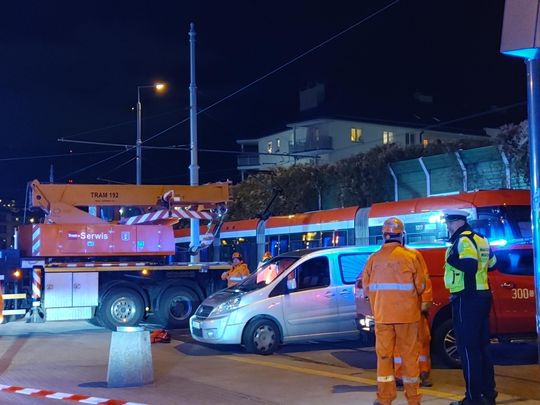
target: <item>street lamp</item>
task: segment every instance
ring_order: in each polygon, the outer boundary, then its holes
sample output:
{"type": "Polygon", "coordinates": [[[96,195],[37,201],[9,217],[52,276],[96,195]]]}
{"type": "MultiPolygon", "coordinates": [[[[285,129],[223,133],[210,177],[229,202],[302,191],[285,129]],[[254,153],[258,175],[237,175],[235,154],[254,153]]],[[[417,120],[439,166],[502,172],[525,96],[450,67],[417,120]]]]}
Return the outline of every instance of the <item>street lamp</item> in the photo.
{"type": "Polygon", "coordinates": [[[152,85],[145,85],[137,86],[137,104],[136,108],[137,112],[137,128],[136,151],[136,184],[139,185],[141,184],[142,170],[142,149],[141,128],[141,124],[142,108],[140,98],[140,90],[144,88],[154,88],[158,92],[163,91],[166,87],[164,83],[156,83],[152,85]]]}

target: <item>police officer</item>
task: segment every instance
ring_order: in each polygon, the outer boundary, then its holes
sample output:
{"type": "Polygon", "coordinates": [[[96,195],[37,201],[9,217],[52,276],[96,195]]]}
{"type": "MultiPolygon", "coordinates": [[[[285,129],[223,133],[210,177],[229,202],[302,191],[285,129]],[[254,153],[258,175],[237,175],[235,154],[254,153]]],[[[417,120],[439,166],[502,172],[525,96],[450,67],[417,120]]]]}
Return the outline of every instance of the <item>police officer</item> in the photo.
{"type": "Polygon", "coordinates": [[[496,260],[485,237],[473,231],[467,222],[468,212],[463,210],[449,209],[443,211],[449,233],[451,246],[447,249],[444,278],[445,286],[450,291],[453,320],[453,326],[456,337],[458,350],[460,355],[466,387],[465,397],[460,401],[452,402],[451,405],[487,405],[495,404],[497,393],[495,389],[494,366],[489,352],[489,317],[492,298],[488,282],[488,271],[494,267],[496,260]]]}
{"type": "Polygon", "coordinates": [[[396,397],[396,386],[394,374],[393,355],[396,350],[400,353],[402,361],[404,391],[409,405],[420,405],[418,353],[418,325],[420,318],[420,296],[425,288],[426,271],[424,262],[419,260],[417,254],[403,246],[404,222],[393,216],[384,222],[382,230],[384,243],[380,250],[372,254],[367,261],[362,273],[362,283],[375,319],[375,325],[377,364],[377,399],[374,405],[390,405],[396,397]]]}

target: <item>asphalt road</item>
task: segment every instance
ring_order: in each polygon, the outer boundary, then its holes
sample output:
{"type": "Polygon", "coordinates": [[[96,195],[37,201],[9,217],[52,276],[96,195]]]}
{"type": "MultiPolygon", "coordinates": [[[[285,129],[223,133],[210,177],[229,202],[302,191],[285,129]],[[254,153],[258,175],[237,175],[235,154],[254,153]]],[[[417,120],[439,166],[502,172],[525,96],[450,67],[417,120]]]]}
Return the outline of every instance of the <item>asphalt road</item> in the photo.
{"type": "MultiPolygon", "coordinates": [[[[154,382],[145,386],[122,388],[109,388],[106,380],[111,332],[81,321],[77,322],[51,322],[43,324],[28,324],[17,322],[0,326],[0,385],[15,386],[97,397],[111,399],[147,404],[340,404],[372,404],[375,396],[375,355],[372,347],[362,347],[357,341],[345,340],[320,343],[309,342],[284,346],[273,356],[248,355],[241,346],[206,346],[192,340],[187,330],[172,330],[172,343],[152,345],[154,382]]],[[[537,348],[535,343],[494,344],[492,348],[496,361],[496,375],[501,404],[540,404],[540,376],[538,370],[537,348]]],[[[452,370],[436,363],[433,372],[434,387],[424,390],[424,404],[447,404],[453,399],[460,399],[463,392],[463,382],[460,370],[452,370]]],[[[0,391],[0,404],[60,404],[67,401],[32,397],[23,394],[0,391]]],[[[406,404],[402,392],[394,404],[406,404]]],[[[87,403],[100,403],[98,399],[86,399],[87,403]]]]}

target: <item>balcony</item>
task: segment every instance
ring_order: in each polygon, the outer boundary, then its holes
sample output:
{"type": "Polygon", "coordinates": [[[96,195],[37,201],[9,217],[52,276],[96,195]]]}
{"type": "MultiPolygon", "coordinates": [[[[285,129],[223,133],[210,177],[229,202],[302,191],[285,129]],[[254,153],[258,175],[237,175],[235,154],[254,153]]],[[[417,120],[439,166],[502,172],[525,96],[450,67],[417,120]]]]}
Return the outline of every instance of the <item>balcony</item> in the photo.
{"type": "Polygon", "coordinates": [[[305,140],[298,140],[295,142],[289,142],[289,149],[290,153],[297,153],[316,152],[332,150],[332,138],[329,136],[319,136],[317,137],[309,137],[305,140]]]}
{"type": "Polygon", "coordinates": [[[259,154],[254,153],[256,154],[245,154],[238,156],[237,161],[237,165],[239,168],[242,167],[250,167],[259,166],[260,164],[259,154]]]}

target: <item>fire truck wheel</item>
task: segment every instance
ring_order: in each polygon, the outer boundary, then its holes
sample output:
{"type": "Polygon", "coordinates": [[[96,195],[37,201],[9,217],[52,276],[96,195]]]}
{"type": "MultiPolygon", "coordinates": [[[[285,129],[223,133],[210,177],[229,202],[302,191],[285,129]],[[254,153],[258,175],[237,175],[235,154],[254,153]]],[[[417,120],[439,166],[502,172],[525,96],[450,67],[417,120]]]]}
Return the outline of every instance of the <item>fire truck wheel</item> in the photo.
{"type": "Polygon", "coordinates": [[[117,326],[133,326],[138,325],[143,318],[144,312],[144,302],[141,296],[134,290],[127,288],[113,289],[106,294],[102,300],[99,310],[99,318],[105,327],[114,331],[117,326]]]}
{"type": "Polygon", "coordinates": [[[434,351],[441,360],[451,368],[461,368],[461,362],[457,347],[456,340],[451,319],[447,319],[436,327],[433,333],[432,343],[434,351]]]}
{"type": "Polygon", "coordinates": [[[275,323],[271,320],[262,318],[264,319],[256,319],[249,322],[244,331],[243,338],[243,344],[248,352],[263,355],[269,355],[275,352],[279,346],[280,340],[280,334],[279,329],[275,323]]]}
{"type": "Polygon", "coordinates": [[[159,301],[159,318],[166,328],[182,328],[188,326],[189,318],[194,315],[200,303],[198,296],[192,291],[185,287],[176,286],[168,288],[162,295],[159,301]]]}

